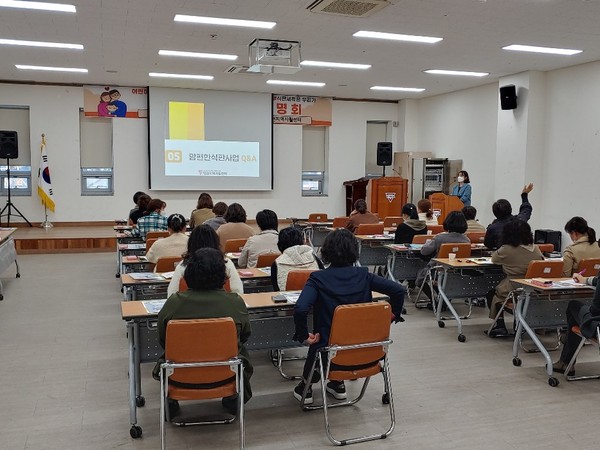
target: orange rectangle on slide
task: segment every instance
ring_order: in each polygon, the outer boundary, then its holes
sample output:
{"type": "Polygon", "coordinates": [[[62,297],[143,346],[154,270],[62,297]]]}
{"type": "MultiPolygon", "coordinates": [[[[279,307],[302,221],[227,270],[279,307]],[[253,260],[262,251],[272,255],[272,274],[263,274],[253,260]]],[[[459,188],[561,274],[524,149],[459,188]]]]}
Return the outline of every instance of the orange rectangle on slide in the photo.
{"type": "Polygon", "coordinates": [[[173,102],[169,102],[169,139],[174,140],[205,140],[204,107],[204,103],[173,102]]]}

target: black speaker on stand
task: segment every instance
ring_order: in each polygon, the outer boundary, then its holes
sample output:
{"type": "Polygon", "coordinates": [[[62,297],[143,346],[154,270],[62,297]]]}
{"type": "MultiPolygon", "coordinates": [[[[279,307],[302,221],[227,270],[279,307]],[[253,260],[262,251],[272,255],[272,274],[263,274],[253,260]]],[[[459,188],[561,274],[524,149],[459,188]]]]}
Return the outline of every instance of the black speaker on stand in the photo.
{"type": "Polygon", "coordinates": [[[16,215],[12,213],[13,208],[17,215],[19,216],[31,227],[32,225],[11,201],[11,188],[10,165],[10,159],[14,159],[18,158],[18,136],[16,131],[6,131],[0,130],[0,158],[6,159],[7,173],[7,202],[3,209],[0,212],[0,227],[2,222],[2,217],[7,216],[7,226],[10,227],[10,219],[11,215],[16,215]]]}
{"type": "Polygon", "coordinates": [[[500,94],[501,110],[513,110],[517,108],[517,96],[516,89],[515,85],[509,85],[500,87],[500,94]]]}
{"type": "Polygon", "coordinates": [[[392,142],[378,142],[377,147],[377,165],[383,167],[383,177],[385,177],[385,167],[392,165],[392,142]]]}

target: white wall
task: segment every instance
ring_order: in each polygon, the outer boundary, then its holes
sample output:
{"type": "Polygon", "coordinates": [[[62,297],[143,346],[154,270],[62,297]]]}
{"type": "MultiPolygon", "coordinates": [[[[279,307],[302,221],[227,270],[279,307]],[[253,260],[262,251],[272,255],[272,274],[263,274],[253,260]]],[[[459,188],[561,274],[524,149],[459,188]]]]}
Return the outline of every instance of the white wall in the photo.
{"type": "MultiPolygon", "coordinates": [[[[30,123],[32,162],[32,182],[37,188],[37,172],[39,164],[39,145],[41,133],[46,133],[56,212],[48,217],[52,222],[107,221],[125,217],[132,206],[132,194],[141,189],[167,202],[167,213],[180,212],[187,216],[195,206],[200,191],[148,191],[147,124],[145,120],[115,120],[113,130],[114,166],[114,196],[107,197],[81,196],[80,177],[79,110],[83,105],[83,89],[76,87],[42,86],[0,84],[0,105],[21,105],[30,107],[30,123]]],[[[366,134],[366,123],[370,120],[398,121],[398,106],[394,103],[381,103],[333,101],[333,123],[329,133],[329,149],[328,170],[329,197],[301,197],[302,138],[301,127],[281,125],[273,127],[273,190],[266,192],[210,192],[215,201],[240,202],[246,209],[249,217],[253,218],[257,211],[264,208],[274,209],[280,217],[305,216],[311,212],[320,211],[335,215],[345,215],[345,191],[342,185],[344,181],[364,177],[366,134]]],[[[30,221],[39,222],[44,221],[44,212],[35,189],[32,197],[13,197],[14,203],[30,221]]],[[[397,140],[395,128],[392,132],[392,143],[397,140]]]]}

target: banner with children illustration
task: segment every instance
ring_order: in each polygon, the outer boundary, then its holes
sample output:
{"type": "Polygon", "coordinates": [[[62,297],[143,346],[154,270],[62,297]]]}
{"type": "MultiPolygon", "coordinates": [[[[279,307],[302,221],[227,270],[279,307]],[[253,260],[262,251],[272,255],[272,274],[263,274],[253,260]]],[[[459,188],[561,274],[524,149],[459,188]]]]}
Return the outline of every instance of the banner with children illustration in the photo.
{"type": "Polygon", "coordinates": [[[86,117],[130,118],[148,118],[147,95],[147,87],[100,86],[83,86],[84,98],[84,112],[86,117]]]}

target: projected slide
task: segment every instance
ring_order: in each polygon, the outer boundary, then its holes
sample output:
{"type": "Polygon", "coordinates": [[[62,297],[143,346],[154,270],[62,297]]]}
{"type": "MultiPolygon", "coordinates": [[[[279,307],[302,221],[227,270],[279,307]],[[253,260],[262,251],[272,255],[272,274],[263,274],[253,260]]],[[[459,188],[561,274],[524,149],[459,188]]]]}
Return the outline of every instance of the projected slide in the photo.
{"type": "Polygon", "coordinates": [[[272,188],[272,102],[269,94],[162,88],[151,87],[149,91],[150,118],[149,122],[150,166],[151,189],[200,190],[267,190],[272,188]]]}

